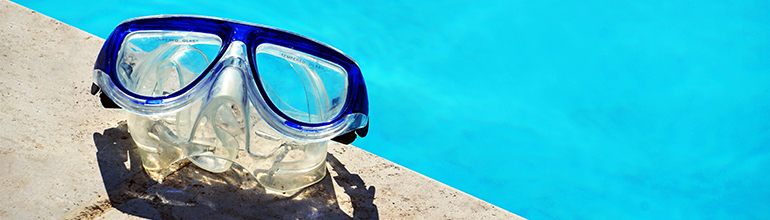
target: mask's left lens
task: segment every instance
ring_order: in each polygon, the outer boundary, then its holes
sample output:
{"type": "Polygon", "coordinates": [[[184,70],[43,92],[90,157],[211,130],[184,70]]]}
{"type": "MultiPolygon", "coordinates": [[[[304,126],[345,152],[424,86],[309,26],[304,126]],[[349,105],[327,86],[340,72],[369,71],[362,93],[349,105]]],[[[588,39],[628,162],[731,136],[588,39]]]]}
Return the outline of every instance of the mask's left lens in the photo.
{"type": "Polygon", "coordinates": [[[222,40],[216,35],[204,33],[179,31],[139,31],[127,35],[121,46],[117,59],[116,68],[119,82],[129,91],[139,95],[151,97],[163,97],[180,90],[202,75],[205,69],[209,66],[220,50],[222,45],[222,40]]]}

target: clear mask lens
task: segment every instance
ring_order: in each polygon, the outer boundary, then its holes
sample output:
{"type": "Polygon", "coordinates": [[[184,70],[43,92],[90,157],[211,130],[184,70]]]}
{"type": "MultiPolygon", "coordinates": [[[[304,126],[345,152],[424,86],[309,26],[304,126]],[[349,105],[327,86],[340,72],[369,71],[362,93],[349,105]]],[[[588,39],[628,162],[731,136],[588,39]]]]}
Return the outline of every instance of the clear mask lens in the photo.
{"type": "Polygon", "coordinates": [[[118,79],[123,86],[129,91],[139,95],[151,97],[162,97],[178,91],[187,86],[193,81],[198,78],[211,63],[221,49],[222,45],[221,39],[215,35],[203,33],[176,31],[141,31],[129,34],[124,41],[119,52],[116,66],[118,79]]]}
{"type": "Polygon", "coordinates": [[[326,60],[287,48],[271,44],[262,44],[256,48],[255,56],[259,79],[270,100],[282,113],[295,120],[306,123],[322,123],[329,122],[339,115],[346,99],[348,83],[347,72],[340,66],[326,60]]]}

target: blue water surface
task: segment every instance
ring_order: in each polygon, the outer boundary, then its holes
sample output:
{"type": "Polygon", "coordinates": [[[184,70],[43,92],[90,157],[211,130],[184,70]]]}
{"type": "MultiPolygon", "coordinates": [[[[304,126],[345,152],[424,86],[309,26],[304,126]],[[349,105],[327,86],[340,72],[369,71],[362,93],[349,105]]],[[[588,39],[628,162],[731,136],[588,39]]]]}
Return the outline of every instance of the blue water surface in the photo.
{"type": "Polygon", "coordinates": [[[358,61],[370,90],[370,136],[355,141],[355,145],[522,216],[533,219],[770,219],[770,138],[770,1],[693,1],[681,0],[659,1],[550,1],[286,1],[274,2],[177,0],[173,1],[48,1],[16,0],[21,4],[103,38],[122,20],[138,16],[179,13],[224,17],[287,29],[333,45],[358,61]]]}

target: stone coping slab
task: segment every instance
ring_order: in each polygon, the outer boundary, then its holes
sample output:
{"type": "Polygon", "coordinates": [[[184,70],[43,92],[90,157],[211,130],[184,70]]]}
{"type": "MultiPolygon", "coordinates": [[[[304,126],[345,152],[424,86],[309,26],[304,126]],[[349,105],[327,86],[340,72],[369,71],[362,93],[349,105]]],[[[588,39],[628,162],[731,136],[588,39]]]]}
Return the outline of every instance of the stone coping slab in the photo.
{"type": "Polygon", "coordinates": [[[524,219],[514,214],[351,145],[333,144],[329,147],[327,176],[321,182],[289,196],[269,194],[247,174],[235,167],[223,174],[212,174],[183,161],[164,173],[148,173],[141,167],[136,147],[127,131],[123,110],[102,109],[97,97],[89,95],[93,62],[104,40],[100,38],[9,1],[0,0],[0,158],[6,165],[0,167],[0,219],[212,219],[234,218],[283,219],[290,218],[351,219],[524,219]]]}

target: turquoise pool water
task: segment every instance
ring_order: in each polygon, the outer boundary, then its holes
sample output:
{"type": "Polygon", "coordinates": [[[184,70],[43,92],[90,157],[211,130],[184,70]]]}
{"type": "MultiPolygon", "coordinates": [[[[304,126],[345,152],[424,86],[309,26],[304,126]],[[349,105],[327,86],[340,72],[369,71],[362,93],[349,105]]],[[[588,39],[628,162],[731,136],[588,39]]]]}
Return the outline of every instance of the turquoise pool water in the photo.
{"type": "Polygon", "coordinates": [[[283,1],[279,3],[192,1],[105,1],[99,4],[76,1],[23,1],[19,3],[103,38],[121,21],[136,16],[176,13],[208,15],[259,23],[298,32],[337,47],[359,61],[370,92],[371,118],[370,136],[356,141],[355,145],[530,219],[770,219],[770,197],[770,1],[651,1],[629,2],[605,1],[461,1],[428,2],[402,1],[363,2],[351,1],[283,1]]]}

